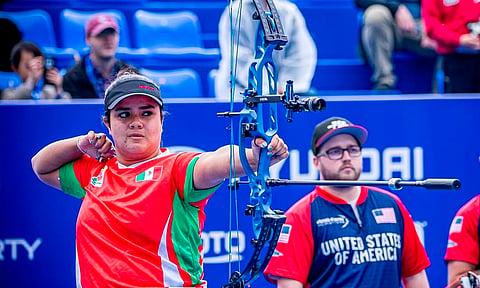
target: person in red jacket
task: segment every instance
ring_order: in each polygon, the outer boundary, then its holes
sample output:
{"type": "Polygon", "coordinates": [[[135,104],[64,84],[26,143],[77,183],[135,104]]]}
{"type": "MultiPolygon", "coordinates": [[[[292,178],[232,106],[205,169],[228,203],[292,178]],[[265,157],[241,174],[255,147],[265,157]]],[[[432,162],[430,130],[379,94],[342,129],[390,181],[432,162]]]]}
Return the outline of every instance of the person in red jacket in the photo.
{"type": "Polygon", "coordinates": [[[437,52],[443,56],[443,67],[445,78],[445,93],[480,93],[480,40],[478,36],[480,33],[480,2],[476,1],[456,0],[424,0],[422,3],[422,15],[425,22],[427,35],[437,42],[437,52]]]}

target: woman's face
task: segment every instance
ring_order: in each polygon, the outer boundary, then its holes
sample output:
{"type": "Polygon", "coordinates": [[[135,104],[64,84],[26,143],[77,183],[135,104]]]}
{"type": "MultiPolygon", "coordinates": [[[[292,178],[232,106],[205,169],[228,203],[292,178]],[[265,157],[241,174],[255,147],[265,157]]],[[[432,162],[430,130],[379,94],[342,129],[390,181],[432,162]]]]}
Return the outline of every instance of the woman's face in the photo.
{"type": "Polygon", "coordinates": [[[119,102],[115,108],[110,111],[110,125],[106,124],[114,141],[117,158],[119,162],[127,166],[132,164],[150,159],[158,155],[161,138],[163,121],[160,106],[156,101],[149,97],[141,95],[134,95],[126,98],[119,102]]]}

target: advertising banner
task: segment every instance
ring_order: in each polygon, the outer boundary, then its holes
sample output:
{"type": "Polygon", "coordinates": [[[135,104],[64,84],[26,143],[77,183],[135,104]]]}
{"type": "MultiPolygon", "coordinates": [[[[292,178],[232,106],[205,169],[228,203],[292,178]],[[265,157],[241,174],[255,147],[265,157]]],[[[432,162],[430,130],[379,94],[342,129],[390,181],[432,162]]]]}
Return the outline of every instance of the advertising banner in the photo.
{"type": "MultiPolygon", "coordinates": [[[[340,116],[367,128],[369,135],[363,149],[364,167],[363,180],[387,180],[393,177],[414,181],[430,178],[459,178],[462,185],[460,190],[429,190],[419,187],[408,187],[392,192],[399,196],[410,212],[416,224],[417,231],[426,248],[432,264],[427,270],[431,287],[444,287],[447,283],[447,270],[443,260],[450,223],[456,211],[480,191],[478,180],[480,176],[480,134],[479,124],[480,98],[429,96],[402,96],[397,97],[379,96],[356,98],[347,96],[325,97],[327,107],[326,111],[311,113],[294,113],[294,122],[288,123],[284,118],[284,110],[279,108],[279,134],[289,146],[290,157],[270,169],[270,177],[299,180],[318,180],[318,173],[313,165],[310,144],[312,132],[317,123],[331,116],[340,116]]],[[[0,113],[4,130],[1,143],[0,176],[0,288],[46,287],[55,288],[75,287],[75,227],[76,217],[81,201],[43,184],[33,173],[30,160],[36,152],[52,141],[85,134],[90,130],[108,133],[101,119],[103,108],[101,101],[50,102],[0,102],[0,113]]],[[[207,218],[203,233],[205,278],[211,287],[219,287],[227,282],[232,271],[242,270],[252,255],[252,218],[243,214],[251,193],[247,184],[231,192],[226,181],[209,200],[206,210],[207,218]]],[[[218,118],[216,113],[230,110],[230,103],[178,102],[167,100],[162,145],[176,151],[190,150],[209,151],[230,143],[230,138],[238,138],[238,119],[218,118]]],[[[272,208],[285,211],[296,201],[312,190],[314,186],[283,186],[272,188],[272,208]]],[[[261,276],[251,287],[274,287],[261,276]]],[[[241,102],[234,105],[236,111],[242,108],[241,102]]]]}

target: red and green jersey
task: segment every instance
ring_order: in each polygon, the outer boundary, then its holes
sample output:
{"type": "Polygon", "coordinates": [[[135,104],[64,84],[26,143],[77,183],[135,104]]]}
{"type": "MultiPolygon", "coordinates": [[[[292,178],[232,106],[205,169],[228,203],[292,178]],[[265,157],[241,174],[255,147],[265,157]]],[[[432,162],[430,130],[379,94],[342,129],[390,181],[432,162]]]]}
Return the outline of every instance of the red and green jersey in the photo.
{"type": "Polygon", "coordinates": [[[193,168],[198,158],[196,153],[169,153],[162,148],[162,154],[157,158],[125,168],[114,158],[103,163],[86,156],[67,164],[60,169],[60,179],[62,190],[66,193],[83,199],[77,220],[76,236],[77,256],[77,285],[84,288],[91,287],[202,287],[207,285],[203,278],[203,266],[201,233],[205,219],[204,208],[210,195],[215,191],[217,187],[204,190],[195,190],[193,184],[193,168]]]}

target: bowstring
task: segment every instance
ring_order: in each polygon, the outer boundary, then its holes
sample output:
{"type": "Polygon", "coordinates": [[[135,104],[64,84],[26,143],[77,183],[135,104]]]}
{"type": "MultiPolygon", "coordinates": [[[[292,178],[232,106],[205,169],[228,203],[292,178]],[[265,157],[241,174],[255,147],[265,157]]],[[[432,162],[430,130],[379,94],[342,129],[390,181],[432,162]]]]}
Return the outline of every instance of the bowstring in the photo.
{"type": "MultiPolygon", "coordinates": [[[[232,226],[233,221],[232,216],[233,214],[235,218],[236,234],[238,240],[239,226],[238,192],[237,187],[232,180],[236,179],[235,147],[234,148],[235,138],[235,125],[233,117],[230,117],[230,158],[229,189],[229,231],[230,231],[228,248],[229,258],[229,275],[232,274],[232,226]],[[232,200],[234,200],[234,206],[232,209],[232,200]]],[[[233,17],[233,4],[234,0],[229,0],[229,6],[230,40],[230,87],[229,91],[230,95],[230,112],[234,112],[234,105],[236,85],[236,76],[238,61],[240,29],[241,18],[242,14],[243,0],[238,0],[239,5],[236,12],[236,18],[233,17]]],[[[238,271],[241,271],[240,252],[241,251],[236,251],[238,268],[238,271]]],[[[237,243],[237,250],[238,250],[239,246],[237,243]]]]}

